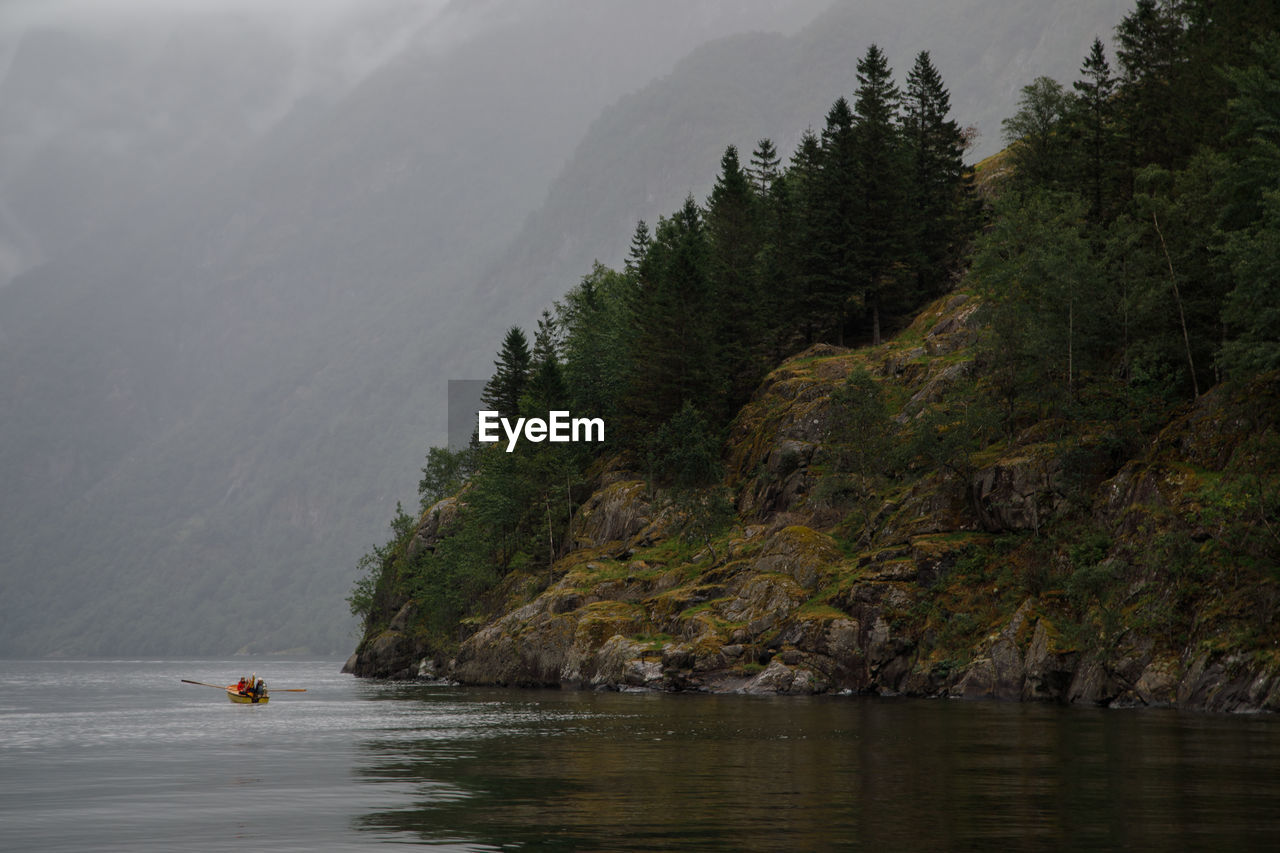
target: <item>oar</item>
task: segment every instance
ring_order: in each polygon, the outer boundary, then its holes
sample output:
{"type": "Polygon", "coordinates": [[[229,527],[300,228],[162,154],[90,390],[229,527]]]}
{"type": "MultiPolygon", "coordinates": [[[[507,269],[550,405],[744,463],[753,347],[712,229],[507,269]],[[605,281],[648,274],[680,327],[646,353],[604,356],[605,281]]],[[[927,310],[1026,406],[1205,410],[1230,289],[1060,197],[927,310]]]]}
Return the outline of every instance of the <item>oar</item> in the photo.
{"type": "MultiPolygon", "coordinates": [[[[184,683],[188,683],[203,686],[207,686],[225,690],[235,688],[229,688],[225,686],[210,684],[202,682],[185,679],[180,679],[184,683]]],[[[267,692],[307,692],[306,688],[269,688],[267,692]]]]}

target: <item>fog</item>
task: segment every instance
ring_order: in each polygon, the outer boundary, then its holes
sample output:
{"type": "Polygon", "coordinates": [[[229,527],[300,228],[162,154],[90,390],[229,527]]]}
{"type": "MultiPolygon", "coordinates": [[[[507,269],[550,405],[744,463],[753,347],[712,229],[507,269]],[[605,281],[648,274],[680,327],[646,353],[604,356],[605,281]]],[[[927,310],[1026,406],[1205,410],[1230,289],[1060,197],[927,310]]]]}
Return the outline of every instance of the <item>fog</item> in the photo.
{"type": "Polygon", "coordinates": [[[407,0],[6,0],[0,7],[0,436],[0,655],[335,653],[350,650],[355,630],[344,603],[360,555],[381,540],[398,501],[413,511],[426,448],[445,441],[446,381],[484,377],[506,323],[528,326],[598,258],[614,264],[636,218],[651,218],[710,185],[723,145],[792,139],[852,86],[852,64],[872,38],[891,45],[900,76],[917,50],[954,40],[966,6],[978,22],[939,66],[967,110],[1003,115],[1031,71],[1069,77],[1094,34],[1107,35],[1124,8],[1118,1],[1018,2],[920,3],[745,0],[411,2],[407,0]],[[751,67],[768,70],[746,88],[740,79],[751,67]]]}
{"type": "Polygon", "coordinates": [[[99,197],[65,202],[46,214],[22,210],[22,190],[6,192],[0,198],[0,285],[48,257],[48,244],[73,239],[99,215],[95,202],[116,210],[155,181],[203,179],[307,99],[335,100],[402,51],[414,36],[431,25],[438,51],[467,36],[447,21],[445,0],[427,2],[335,0],[279,0],[269,3],[210,0],[8,0],[0,13],[0,69],[4,70],[0,118],[0,182],[20,181],[36,160],[58,151],[84,170],[80,193],[99,197]],[[24,63],[12,67],[21,49],[24,63]]]}

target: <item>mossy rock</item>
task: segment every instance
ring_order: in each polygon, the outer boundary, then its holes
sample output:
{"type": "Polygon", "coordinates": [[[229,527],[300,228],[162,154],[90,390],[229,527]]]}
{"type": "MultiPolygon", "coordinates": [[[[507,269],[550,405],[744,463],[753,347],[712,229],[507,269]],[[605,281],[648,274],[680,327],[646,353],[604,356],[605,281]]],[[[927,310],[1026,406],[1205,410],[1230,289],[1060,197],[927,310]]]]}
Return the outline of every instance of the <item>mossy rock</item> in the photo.
{"type": "Polygon", "coordinates": [[[752,634],[759,634],[776,624],[810,597],[804,588],[788,575],[776,573],[752,575],[739,585],[733,597],[717,602],[713,608],[718,616],[726,622],[745,623],[752,634]]]}
{"type": "Polygon", "coordinates": [[[578,611],[577,623],[574,635],[574,645],[582,652],[595,652],[608,640],[616,635],[629,636],[644,630],[646,623],[644,611],[636,605],[617,601],[602,601],[585,606],[578,611]]]}
{"type": "Polygon", "coordinates": [[[843,555],[833,539],[806,526],[791,525],[768,537],[752,565],[755,570],[762,573],[776,573],[785,574],[806,590],[813,590],[824,584],[837,574],[843,555]]]}
{"type": "Polygon", "coordinates": [[[653,514],[647,486],[641,479],[620,479],[595,491],[575,514],[570,526],[570,537],[577,547],[601,548],[611,543],[626,543],[650,525],[653,514]]]}

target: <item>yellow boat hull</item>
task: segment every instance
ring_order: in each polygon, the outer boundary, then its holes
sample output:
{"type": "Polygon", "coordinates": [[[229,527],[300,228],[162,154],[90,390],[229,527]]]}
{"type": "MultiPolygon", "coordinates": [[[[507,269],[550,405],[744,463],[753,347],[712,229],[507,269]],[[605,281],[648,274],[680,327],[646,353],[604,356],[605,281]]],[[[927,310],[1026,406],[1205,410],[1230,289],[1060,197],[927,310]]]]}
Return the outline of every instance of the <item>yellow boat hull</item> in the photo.
{"type": "Polygon", "coordinates": [[[228,688],[226,692],[230,701],[236,704],[267,704],[270,698],[268,694],[264,694],[255,701],[254,697],[240,693],[233,688],[228,688]]]}

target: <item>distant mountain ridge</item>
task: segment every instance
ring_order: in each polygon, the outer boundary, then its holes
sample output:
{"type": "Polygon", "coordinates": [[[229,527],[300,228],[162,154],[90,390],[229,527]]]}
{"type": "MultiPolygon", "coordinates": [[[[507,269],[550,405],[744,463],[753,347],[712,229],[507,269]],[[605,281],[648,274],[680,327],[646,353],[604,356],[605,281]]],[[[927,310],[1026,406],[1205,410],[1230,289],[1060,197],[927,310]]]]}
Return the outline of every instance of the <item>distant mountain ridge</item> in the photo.
{"type": "MultiPolygon", "coordinates": [[[[526,16],[483,27],[443,52],[429,29],[337,98],[302,99],[264,135],[120,209],[103,196],[94,227],[69,236],[59,251],[0,291],[0,471],[11,486],[0,499],[0,654],[189,654],[346,649],[354,629],[343,604],[358,554],[377,537],[395,501],[411,502],[426,446],[444,439],[445,380],[484,375],[503,327],[528,325],[598,258],[615,261],[635,220],[666,212],[690,190],[701,195],[723,146],[773,135],[783,148],[808,124],[818,124],[831,99],[852,89],[854,56],[871,40],[881,41],[900,73],[919,47],[929,47],[953,92],[956,116],[969,123],[961,93],[996,85],[1009,105],[1031,68],[1072,70],[1092,36],[1108,33],[1123,3],[950,4],[945,14],[921,15],[919,3],[839,4],[818,25],[792,37],[753,33],[691,49],[726,33],[782,27],[786,11],[805,18],[817,2],[767,3],[578,4],[486,4],[526,16]],[[958,20],[980,33],[996,19],[1006,25],[980,59],[1008,72],[971,81],[929,33],[959,39],[958,20]]],[[[50,202],[50,223],[76,203],[51,162],[28,192],[50,202]]],[[[467,15],[473,4],[454,3],[447,14],[467,15]]]]}
{"type": "Polygon", "coordinates": [[[832,102],[856,89],[855,63],[873,41],[887,52],[900,86],[918,51],[928,50],[952,93],[952,117],[980,133],[970,156],[976,161],[1003,148],[1000,123],[1013,112],[1021,87],[1043,73],[1068,83],[1077,77],[1079,65],[1095,35],[1107,41],[1129,4],[1120,0],[1026,3],[1009,0],[937,4],[921,0],[837,3],[796,35],[743,34],[702,46],[663,77],[603,111],[553,184],[541,210],[527,219],[521,233],[483,278],[481,303],[490,311],[504,307],[514,323],[535,315],[548,295],[556,296],[589,270],[593,260],[620,265],[637,219],[652,222],[676,209],[688,193],[701,201],[709,193],[721,153],[728,144],[736,145],[745,164],[759,138],[770,137],[787,158],[807,126],[819,129],[832,102]]]}
{"type": "MultiPolygon", "coordinates": [[[[413,500],[415,461],[443,428],[444,380],[475,370],[485,347],[456,320],[454,282],[512,236],[568,150],[601,107],[660,72],[699,42],[754,21],[764,25],[817,2],[733,4],[739,15],[727,19],[723,0],[665,6],[657,17],[630,6],[563,2],[532,7],[504,0],[486,4],[454,3],[401,51],[339,96],[302,99],[262,137],[213,162],[175,159],[196,170],[171,190],[117,196],[99,215],[80,204],[84,184],[60,185],[60,166],[14,172],[53,200],[52,218],[81,212],[96,222],[82,231],[49,232],[51,257],[0,291],[0,468],[11,487],[1,499],[0,562],[6,593],[0,607],[0,654],[186,653],[346,648],[352,627],[343,602],[356,559],[397,499],[413,500]],[[658,38],[673,21],[683,24],[675,38],[658,38]]],[[[108,58],[94,103],[112,93],[112,67],[130,67],[132,42],[97,42],[85,35],[70,43],[96,45],[108,58]]],[[[77,153],[37,146],[35,155],[93,167],[93,148],[77,153]]],[[[187,80],[124,75],[123,85],[183,86],[187,80]]],[[[123,163],[126,178],[142,183],[159,180],[144,164],[123,163]]],[[[21,78],[25,53],[18,49],[7,80],[21,78]]],[[[151,59],[172,73],[169,44],[151,59]]],[[[188,50],[197,71],[215,59],[188,50]]],[[[5,100],[0,126],[16,103],[5,100]]],[[[231,100],[249,96],[231,84],[231,100]]]]}

